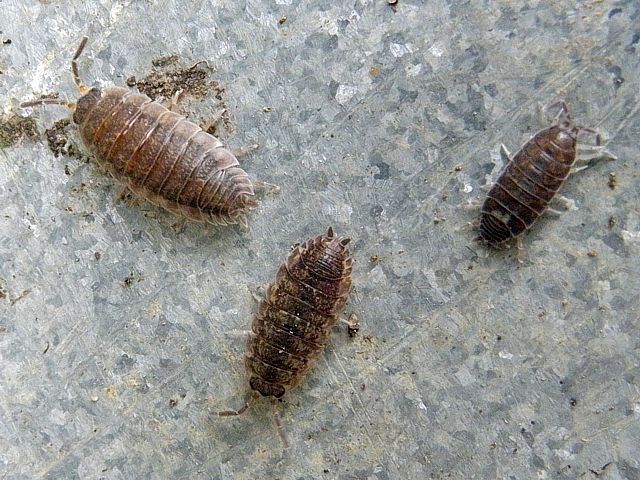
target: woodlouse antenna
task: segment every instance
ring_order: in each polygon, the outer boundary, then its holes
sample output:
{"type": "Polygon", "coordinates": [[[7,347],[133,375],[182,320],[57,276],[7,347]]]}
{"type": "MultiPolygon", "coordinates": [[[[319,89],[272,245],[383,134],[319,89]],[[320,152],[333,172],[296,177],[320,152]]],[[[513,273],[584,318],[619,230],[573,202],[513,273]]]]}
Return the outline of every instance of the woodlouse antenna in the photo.
{"type": "Polygon", "coordinates": [[[54,104],[66,106],[72,110],[75,104],[66,102],[64,100],[56,98],[43,98],[37,100],[29,101],[21,103],[20,106],[22,108],[37,106],[44,104],[54,104]]]}
{"type": "Polygon", "coordinates": [[[281,423],[279,411],[278,413],[277,408],[277,398],[271,397],[272,414],[277,430],[282,442],[285,449],[289,449],[289,443],[281,423]]]}
{"type": "Polygon", "coordinates": [[[327,232],[327,236],[330,240],[331,239],[334,237],[334,232],[332,227],[330,226],[329,225],[327,232]]]}
{"type": "Polygon", "coordinates": [[[255,399],[255,395],[250,395],[246,400],[244,405],[238,410],[227,410],[218,412],[218,416],[222,417],[231,416],[237,416],[241,415],[247,411],[255,399]]]}
{"type": "MultiPolygon", "coordinates": [[[[90,89],[83,84],[79,77],[77,63],[77,59],[84,49],[89,38],[85,36],[82,39],[71,61],[71,64],[74,81],[82,94],[86,93],[90,89]]],[[[53,98],[44,98],[36,100],[21,103],[19,107],[23,108],[37,106],[45,104],[53,104],[66,106],[68,108],[73,111],[76,105],[74,102],[69,103],[61,99],[53,98]]]]}
{"type": "Polygon", "coordinates": [[[576,126],[575,128],[578,133],[581,132],[586,132],[595,135],[596,142],[596,146],[598,146],[602,145],[602,137],[600,133],[600,132],[593,128],[584,126],[576,126]]]}
{"type": "Polygon", "coordinates": [[[205,64],[207,69],[209,69],[211,68],[207,60],[202,60],[195,62],[190,68],[189,66],[189,70],[193,70],[197,68],[199,65],[204,63],[205,64]]]}
{"type": "Polygon", "coordinates": [[[571,126],[573,121],[570,114],[568,106],[565,101],[559,101],[550,105],[547,109],[549,110],[558,108],[558,113],[557,113],[553,123],[559,125],[561,125],[567,128],[571,126]]]}
{"type": "Polygon", "coordinates": [[[84,36],[73,57],[72,56],[71,65],[74,80],[81,94],[85,93],[90,89],[83,84],[80,78],[78,70],[77,61],[78,58],[81,54],[85,47],[88,40],[88,36],[84,36]]]}

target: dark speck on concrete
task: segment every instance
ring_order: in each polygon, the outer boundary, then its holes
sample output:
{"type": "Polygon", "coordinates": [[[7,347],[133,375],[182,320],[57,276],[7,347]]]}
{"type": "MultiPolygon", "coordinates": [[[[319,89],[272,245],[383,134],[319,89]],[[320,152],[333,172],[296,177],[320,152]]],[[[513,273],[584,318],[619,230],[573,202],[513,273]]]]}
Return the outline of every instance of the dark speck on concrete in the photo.
{"type": "Polygon", "coordinates": [[[35,119],[30,117],[23,117],[15,115],[0,118],[0,148],[6,148],[13,145],[22,139],[35,140],[38,136],[38,132],[35,119]]]}
{"type": "Polygon", "coordinates": [[[617,90],[624,83],[624,79],[622,76],[622,71],[621,67],[609,63],[606,67],[607,71],[612,75],[614,88],[617,90]]]}

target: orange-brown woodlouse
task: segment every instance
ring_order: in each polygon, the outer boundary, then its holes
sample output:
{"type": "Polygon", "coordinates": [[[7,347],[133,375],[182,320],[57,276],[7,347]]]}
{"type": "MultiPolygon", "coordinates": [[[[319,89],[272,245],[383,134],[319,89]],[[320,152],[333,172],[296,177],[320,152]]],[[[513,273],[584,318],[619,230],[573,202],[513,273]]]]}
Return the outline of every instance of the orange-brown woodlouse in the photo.
{"type": "MultiPolygon", "coordinates": [[[[254,198],[253,184],[233,153],[224,147],[220,141],[180,115],[144,95],[121,87],[89,88],[83,85],[78,74],[77,59],[86,45],[88,37],[84,37],[71,62],[75,82],[82,94],[77,103],[66,105],[74,111],[73,120],[77,124],[83,142],[114,178],[135,193],[174,213],[183,215],[190,219],[211,224],[247,224],[246,213],[257,204],[254,198]]],[[[21,104],[25,107],[46,103],[67,104],[57,99],[43,99],[21,104]]]]}
{"type": "Polygon", "coordinates": [[[529,229],[543,212],[548,209],[549,204],[569,175],[588,166],[575,167],[576,162],[587,163],[596,158],[616,159],[601,143],[601,135],[592,128],[574,125],[564,102],[559,102],[560,113],[552,126],[537,132],[512,158],[503,144],[502,153],[508,163],[489,192],[482,207],[482,213],[479,228],[481,239],[492,245],[498,245],[513,239],[518,240],[518,248],[522,249],[520,235],[529,229]],[[594,134],[596,138],[595,145],[581,145],[578,141],[579,132],[588,132],[594,134]]]}
{"type": "Polygon", "coordinates": [[[312,366],[325,348],[331,329],[335,325],[346,302],[351,285],[352,258],[347,247],[350,239],[339,239],[330,227],[326,233],[297,246],[278,270],[275,281],[270,285],[253,321],[246,348],[245,364],[249,377],[249,385],[252,392],[242,409],[219,412],[220,416],[240,415],[248,409],[251,401],[259,395],[272,397],[273,411],[283,442],[287,443],[280,427],[274,401],[284,396],[287,391],[297,385],[312,366]]]}

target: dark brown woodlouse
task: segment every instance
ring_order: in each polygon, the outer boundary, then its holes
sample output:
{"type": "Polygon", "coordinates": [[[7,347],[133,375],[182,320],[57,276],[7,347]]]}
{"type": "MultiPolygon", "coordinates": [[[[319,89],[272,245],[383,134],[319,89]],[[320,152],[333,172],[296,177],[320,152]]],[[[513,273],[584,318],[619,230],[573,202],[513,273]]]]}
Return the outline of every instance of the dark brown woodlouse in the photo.
{"type": "Polygon", "coordinates": [[[297,385],[313,365],[324,350],[331,330],[344,306],[351,287],[351,274],[353,260],[347,247],[350,239],[339,239],[330,227],[326,233],[297,246],[278,270],[275,281],[268,287],[265,298],[261,301],[247,341],[245,362],[252,394],[241,409],[219,412],[220,416],[240,415],[247,410],[252,400],[259,395],[272,397],[273,413],[285,446],[287,440],[282,433],[275,407],[275,400],[283,397],[287,391],[297,385]]]}
{"type": "Polygon", "coordinates": [[[75,82],[82,94],[76,105],[65,103],[58,99],[45,99],[22,103],[23,107],[47,103],[66,104],[73,112],[73,121],[77,124],[83,142],[113,177],[133,192],[170,211],[196,221],[213,224],[241,224],[247,227],[246,212],[257,205],[254,196],[253,184],[233,153],[224,147],[219,140],[188,120],[145,95],[121,87],[89,88],[83,85],[78,74],[77,59],[86,45],[88,37],[84,37],[71,62],[75,82]]]}
{"type": "Polygon", "coordinates": [[[501,150],[508,163],[489,192],[482,207],[482,214],[479,226],[480,236],[479,238],[494,246],[516,239],[521,250],[521,235],[530,228],[542,213],[549,209],[549,204],[569,175],[583,169],[588,166],[575,167],[576,162],[587,163],[596,158],[616,159],[601,143],[601,135],[592,128],[574,125],[565,102],[556,104],[561,109],[553,125],[538,132],[512,157],[503,145],[501,150]],[[581,132],[588,132],[595,135],[595,145],[581,145],[577,138],[581,132]]]}

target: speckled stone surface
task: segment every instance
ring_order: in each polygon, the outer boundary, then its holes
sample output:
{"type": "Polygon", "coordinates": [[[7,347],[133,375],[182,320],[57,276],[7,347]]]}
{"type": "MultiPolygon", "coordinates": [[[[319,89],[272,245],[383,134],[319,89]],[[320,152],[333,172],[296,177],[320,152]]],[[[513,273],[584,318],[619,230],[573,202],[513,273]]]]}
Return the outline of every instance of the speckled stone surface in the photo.
{"type": "MultiPolygon", "coordinates": [[[[638,146],[640,135],[640,5],[633,1],[398,1],[395,13],[386,1],[252,0],[185,2],[177,0],[69,1],[0,0],[0,103],[4,123],[13,114],[35,117],[39,135],[24,135],[0,149],[0,478],[12,479],[428,479],[640,479],[640,188],[638,146]],[[52,153],[43,132],[69,113],[59,106],[19,110],[18,103],[55,91],[70,102],[77,98],[68,62],[83,34],[91,37],[78,66],[87,85],[124,85],[128,77],[148,74],[153,59],[176,53],[182,66],[206,59],[223,91],[221,98],[185,99],[179,107],[198,121],[211,117],[223,101],[230,120],[219,136],[233,148],[258,142],[260,149],[240,161],[252,176],[282,186],[280,195],[264,197],[250,216],[250,231],[234,227],[205,229],[189,222],[182,231],[173,216],[144,202],[112,200],[118,186],[91,161],[52,153]],[[264,400],[240,418],[217,418],[216,411],[241,406],[247,392],[242,337],[257,306],[251,293],[271,280],[292,244],[323,232],[328,225],[353,240],[355,286],[345,312],[357,314],[363,326],[354,340],[339,326],[321,362],[278,408],[292,448],[284,452],[264,400]],[[479,215],[468,203],[484,199],[481,188],[495,179],[502,166],[498,148],[503,141],[512,152],[550,121],[539,108],[566,99],[577,122],[605,131],[618,162],[601,162],[569,179],[562,192],[576,203],[558,219],[545,215],[525,238],[526,262],[518,268],[514,249],[494,251],[477,244],[469,224],[479,215]]],[[[69,127],[69,141],[81,147],[78,134],[69,127]]]]}

